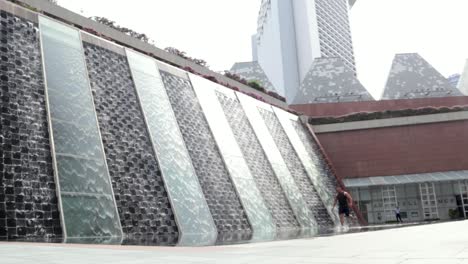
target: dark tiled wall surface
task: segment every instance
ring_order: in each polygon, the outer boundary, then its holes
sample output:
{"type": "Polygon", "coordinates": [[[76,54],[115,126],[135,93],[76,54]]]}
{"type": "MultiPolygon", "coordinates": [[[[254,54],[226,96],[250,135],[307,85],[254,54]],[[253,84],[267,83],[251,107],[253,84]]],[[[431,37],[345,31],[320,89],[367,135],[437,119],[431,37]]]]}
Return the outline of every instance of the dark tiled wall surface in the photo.
{"type": "Polygon", "coordinates": [[[139,104],[128,64],[125,57],[103,48],[88,43],[84,43],[85,54],[103,142],[112,183],[124,233],[133,239],[141,237],[154,243],[165,243],[172,244],[177,242],[178,230],[173,212],[170,205],[159,167],[152,148],[151,142],[139,104]]]}
{"type": "Polygon", "coordinates": [[[245,159],[261,193],[274,219],[276,225],[279,232],[286,229],[299,229],[300,227],[278,180],[275,175],[267,158],[240,104],[236,99],[230,98],[220,93],[217,93],[218,98],[222,105],[226,116],[236,139],[241,149],[245,159]]]}
{"type": "Polygon", "coordinates": [[[29,21],[14,16],[0,10],[0,88],[0,156],[1,160],[0,165],[0,238],[48,237],[53,238],[61,235],[61,230],[54,179],[48,128],[39,36],[37,25],[29,21]]]}
{"type": "Polygon", "coordinates": [[[245,212],[242,206],[230,177],[220,154],[198,101],[189,81],[161,70],[161,74],[178,122],[181,131],[193,164],[212,215],[218,230],[218,240],[222,240],[239,239],[239,236],[244,236],[240,239],[247,240],[251,236],[252,232],[245,212]]]}
{"type": "Polygon", "coordinates": [[[320,228],[333,227],[333,222],[327,210],[323,204],[319,196],[305,170],[301,162],[280,123],[273,112],[259,108],[259,110],[275,142],[279,149],[282,156],[286,163],[288,168],[311,211],[312,211],[320,228]]]}

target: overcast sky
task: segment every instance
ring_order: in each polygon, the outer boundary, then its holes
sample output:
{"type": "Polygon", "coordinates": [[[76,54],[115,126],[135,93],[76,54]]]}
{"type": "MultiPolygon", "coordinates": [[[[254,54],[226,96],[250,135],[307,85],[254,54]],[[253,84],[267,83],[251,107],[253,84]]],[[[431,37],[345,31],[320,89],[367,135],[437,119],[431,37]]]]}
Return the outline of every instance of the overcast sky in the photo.
{"type": "MultiPolygon", "coordinates": [[[[376,98],[380,98],[394,53],[418,52],[445,76],[461,72],[468,56],[468,0],[358,0],[351,12],[351,24],[359,79],[376,98]]],[[[161,48],[172,46],[187,52],[190,56],[205,59],[212,70],[222,71],[231,67],[234,62],[251,60],[250,36],[256,32],[257,15],[261,0],[88,0],[58,0],[61,6],[86,16],[104,16],[136,31],[145,33],[154,40],[157,46],[161,48]]]]}

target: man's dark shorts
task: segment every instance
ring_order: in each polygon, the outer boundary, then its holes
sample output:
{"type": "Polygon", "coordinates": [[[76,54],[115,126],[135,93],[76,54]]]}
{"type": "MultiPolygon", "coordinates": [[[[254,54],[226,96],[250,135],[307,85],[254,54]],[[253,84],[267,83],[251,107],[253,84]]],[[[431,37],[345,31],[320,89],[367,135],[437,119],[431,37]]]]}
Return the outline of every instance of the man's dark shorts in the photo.
{"type": "Polygon", "coordinates": [[[339,211],[340,216],[341,214],[345,214],[347,218],[348,217],[349,217],[350,212],[348,207],[341,207],[340,206],[339,211]]]}

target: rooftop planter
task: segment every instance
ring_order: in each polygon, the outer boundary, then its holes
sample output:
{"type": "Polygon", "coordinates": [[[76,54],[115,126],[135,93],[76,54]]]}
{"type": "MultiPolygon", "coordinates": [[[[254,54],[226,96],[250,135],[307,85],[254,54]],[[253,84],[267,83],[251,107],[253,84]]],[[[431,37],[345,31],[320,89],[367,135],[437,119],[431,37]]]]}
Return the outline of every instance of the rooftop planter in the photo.
{"type": "Polygon", "coordinates": [[[429,107],[413,109],[393,110],[384,111],[380,112],[361,112],[343,116],[335,117],[318,117],[320,118],[309,117],[308,123],[312,125],[320,125],[341,123],[373,120],[393,118],[424,115],[437,114],[457,112],[464,111],[468,111],[468,106],[464,105],[465,106],[443,107],[438,108],[434,107],[429,107]]]}

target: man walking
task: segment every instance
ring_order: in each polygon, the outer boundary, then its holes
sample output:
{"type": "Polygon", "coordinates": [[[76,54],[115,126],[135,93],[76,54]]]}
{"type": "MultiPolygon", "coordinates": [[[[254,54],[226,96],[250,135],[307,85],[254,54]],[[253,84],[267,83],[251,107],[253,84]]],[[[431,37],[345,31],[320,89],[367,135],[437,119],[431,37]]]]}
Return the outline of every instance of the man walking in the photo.
{"type": "Polygon", "coordinates": [[[352,208],[353,202],[353,200],[350,194],[346,192],[340,187],[336,187],[337,194],[335,198],[333,207],[334,209],[338,201],[338,207],[341,225],[343,226],[344,224],[344,216],[349,217],[350,212],[350,208],[352,208]]]}
{"type": "Polygon", "coordinates": [[[396,206],[395,210],[394,210],[397,222],[402,223],[402,219],[400,214],[400,210],[399,206],[396,206]]]}

